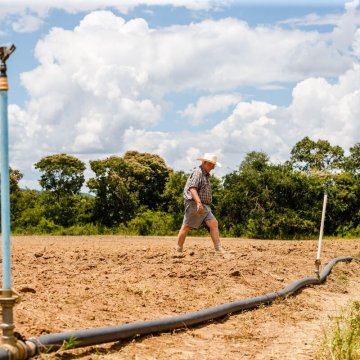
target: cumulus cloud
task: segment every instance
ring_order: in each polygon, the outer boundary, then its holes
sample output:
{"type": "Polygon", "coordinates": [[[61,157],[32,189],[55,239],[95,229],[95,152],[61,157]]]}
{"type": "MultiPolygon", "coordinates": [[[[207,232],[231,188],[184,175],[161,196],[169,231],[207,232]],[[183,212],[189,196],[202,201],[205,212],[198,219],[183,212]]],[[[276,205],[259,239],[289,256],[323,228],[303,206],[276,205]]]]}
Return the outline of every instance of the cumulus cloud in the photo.
{"type": "MultiPolygon", "coordinates": [[[[355,65],[353,69],[349,70],[339,78],[335,84],[331,84],[325,78],[309,78],[298,83],[294,89],[292,103],[287,107],[277,107],[270,104],[258,102],[240,103],[234,111],[232,115],[220,123],[211,131],[211,135],[216,135],[218,145],[225,154],[235,154],[246,153],[253,150],[264,151],[271,156],[273,161],[283,161],[289,158],[291,148],[306,135],[315,140],[326,139],[334,145],[341,145],[345,150],[359,142],[360,124],[358,120],[360,113],[360,65],[355,65]]],[[[229,162],[231,167],[236,166],[236,156],[229,162]]]]}
{"type": "Polygon", "coordinates": [[[352,45],[352,48],[355,56],[359,58],[360,58],[360,29],[357,29],[356,33],[355,33],[352,45]]]}
{"type": "Polygon", "coordinates": [[[359,51],[359,34],[356,23],[357,7],[352,6],[345,12],[338,26],[346,29],[346,36],[340,38],[339,31],[322,32],[267,26],[250,27],[247,23],[233,18],[220,19],[154,29],[140,18],[127,21],[109,11],[96,11],[85,16],[73,30],[54,28],[38,42],[34,53],[39,64],[35,69],[21,74],[22,83],[30,96],[24,108],[14,105],[10,107],[10,120],[14,135],[11,146],[14,162],[22,170],[21,161],[38,161],[42,156],[62,152],[71,153],[84,159],[104,157],[131,149],[156,153],[164,157],[168,164],[176,169],[190,169],[194,164],[194,160],[204,152],[217,152],[224,167],[216,170],[220,174],[235,169],[248,151],[266,151],[275,161],[288,158],[291,147],[304,136],[323,138],[345,147],[355,145],[358,132],[360,75],[356,57],[359,51]],[[201,93],[202,97],[195,99],[178,115],[193,119],[194,124],[199,124],[213,113],[234,110],[214,126],[202,131],[159,131],[169,105],[169,95],[173,96],[184,91],[201,93]],[[290,105],[281,107],[264,101],[245,101],[241,91],[248,86],[271,89],[290,82],[296,83],[290,105]],[[346,15],[353,25],[346,26],[346,15]]]}
{"type": "Polygon", "coordinates": [[[23,11],[24,8],[42,14],[46,13],[50,9],[61,9],[69,12],[90,11],[101,8],[116,8],[125,13],[134,8],[141,5],[154,6],[165,6],[170,5],[176,7],[184,7],[189,9],[198,10],[208,9],[211,7],[215,7],[232,3],[228,0],[149,0],[89,0],[85,1],[81,0],[53,0],[50,2],[46,0],[26,1],[28,0],[1,0],[0,4],[2,8],[2,13],[14,13],[23,11]]]}
{"type": "Polygon", "coordinates": [[[306,132],[315,138],[327,139],[331,142],[347,149],[359,141],[358,134],[360,127],[359,121],[355,119],[359,116],[360,110],[360,80],[359,82],[360,70],[358,63],[353,69],[349,70],[341,76],[336,84],[331,84],[326,80],[322,78],[313,78],[307,79],[301,82],[294,88],[293,95],[293,101],[289,109],[291,116],[300,136],[306,136],[306,132]],[[307,126],[302,126],[307,119],[307,126]]]}
{"type": "Polygon", "coordinates": [[[60,10],[72,14],[83,12],[89,12],[97,10],[113,9],[123,14],[125,14],[139,6],[164,6],[181,7],[196,11],[214,9],[227,6],[232,1],[226,0],[120,0],[61,0],[38,0],[34,1],[22,0],[0,0],[0,19],[6,19],[11,25],[14,31],[19,32],[32,32],[38,30],[44,22],[51,10],[60,10]]]}
{"type": "Polygon", "coordinates": [[[206,121],[206,116],[220,111],[223,112],[227,110],[231,106],[235,105],[240,101],[241,97],[240,95],[232,94],[223,94],[219,95],[209,96],[204,96],[199,98],[196,104],[189,104],[184,111],[180,111],[180,114],[184,117],[189,118],[192,125],[198,125],[206,121]]]}
{"type": "Polygon", "coordinates": [[[117,150],[120,136],[124,129],[130,125],[141,127],[148,127],[156,124],[160,117],[161,107],[145,94],[142,88],[146,85],[146,71],[142,72],[141,68],[146,66],[141,59],[137,60],[135,55],[136,49],[141,44],[131,41],[136,38],[141,39],[142,35],[147,36],[146,24],[140,20],[131,21],[126,24],[121,18],[117,18],[111,12],[97,12],[85,17],[78,27],[71,32],[56,27],[38,44],[35,53],[41,64],[35,70],[21,74],[21,79],[31,98],[27,106],[27,110],[33,122],[37,124],[32,135],[32,141],[48,140],[48,152],[54,152],[58,150],[82,153],[92,151],[100,152],[117,150]],[[124,43],[123,47],[113,45],[124,43]]]}
{"type": "Polygon", "coordinates": [[[269,155],[274,162],[287,160],[290,156],[291,148],[304,137],[308,136],[316,141],[324,138],[334,145],[340,145],[345,150],[359,142],[360,124],[360,66],[355,64],[354,68],[341,75],[336,83],[331,84],[324,78],[309,78],[298,83],[293,91],[293,101],[286,107],[280,107],[264,102],[255,101],[249,102],[240,102],[229,116],[211,129],[198,133],[184,132],[175,134],[169,133],[156,133],[133,129],[125,134],[125,140],[128,146],[132,146],[138,150],[158,153],[168,159],[175,169],[189,169],[196,164],[196,159],[202,152],[209,151],[217,152],[224,167],[216,169],[216,173],[220,176],[237,169],[246,154],[251,151],[263,151],[269,155]]]}
{"type": "Polygon", "coordinates": [[[37,30],[42,26],[43,22],[43,20],[36,16],[26,14],[14,22],[13,21],[12,27],[14,31],[19,32],[32,32],[37,30]]]}

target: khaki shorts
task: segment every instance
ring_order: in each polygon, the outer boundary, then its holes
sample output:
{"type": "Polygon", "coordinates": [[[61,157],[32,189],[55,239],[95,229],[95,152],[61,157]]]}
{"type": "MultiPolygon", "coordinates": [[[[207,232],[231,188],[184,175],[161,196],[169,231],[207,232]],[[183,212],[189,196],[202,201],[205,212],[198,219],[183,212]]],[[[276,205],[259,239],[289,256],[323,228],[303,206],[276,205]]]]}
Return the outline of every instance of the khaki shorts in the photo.
{"type": "Polygon", "coordinates": [[[191,228],[196,229],[200,228],[200,226],[208,220],[216,219],[214,218],[216,217],[212,214],[211,209],[209,205],[203,204],[204,210],[205,210],[203,214],[198,214],[197,211],[197,206],[195,201],[191,200],[186,200],[185,203],[185,212],[183,222],[183,224],[187,225],[191,228]]]}

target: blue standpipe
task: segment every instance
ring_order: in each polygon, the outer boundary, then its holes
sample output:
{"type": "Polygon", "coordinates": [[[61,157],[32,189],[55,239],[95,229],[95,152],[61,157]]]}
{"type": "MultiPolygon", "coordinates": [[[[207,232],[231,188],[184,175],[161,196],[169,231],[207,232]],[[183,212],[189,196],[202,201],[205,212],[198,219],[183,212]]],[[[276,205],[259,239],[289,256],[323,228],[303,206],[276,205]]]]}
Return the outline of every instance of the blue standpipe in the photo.
{"type": "Polygon", "coordinates": [[[8,103],[7,90],[0,90],[1,123],[0,132],[1,136],[0,141],[1,139],[1,211],[2,257],[2,273],[3,279],[2,286],[2,290],[6,292],[11,292],[11,266],[10,243],[10,199],[9,176],[9,167],[8,144],[8,126],[7,107],[8,103]]]}
{"type": "Polygon", "coordinates": [[[6,61],[15,49],[14,45],[6,47],[0,47],[0,108],[1,122],[0,127],[1,175],[1,212],[2,258],[3,282],[2,291],[11,295],[11,267],[10,244],[10,198],[9,165],[9,148],[8,125],[8,86],[6,61]]]}
{"type": "Polygon", "coordinates": [[[0,114],[1,118],[0,127],[0,149],[1,153],[0,157],[1,163],[1,226],[2,248],[2,273],[3,279],[0,300],[2,311],[2,319],[1,326],[2,332],[1,343],[14,349],[13,353],[18,352],[17,347],[17,340],[14,334],[14,329],[13,308],[17,298],[13,293],[11,285],[11,259],[10,236],[10,190],[9,167],[9,148],[8,125],[8,84],[6,70],[6,61],[15,49],[14,45],[6,47],[0,47],[0,114]]]}

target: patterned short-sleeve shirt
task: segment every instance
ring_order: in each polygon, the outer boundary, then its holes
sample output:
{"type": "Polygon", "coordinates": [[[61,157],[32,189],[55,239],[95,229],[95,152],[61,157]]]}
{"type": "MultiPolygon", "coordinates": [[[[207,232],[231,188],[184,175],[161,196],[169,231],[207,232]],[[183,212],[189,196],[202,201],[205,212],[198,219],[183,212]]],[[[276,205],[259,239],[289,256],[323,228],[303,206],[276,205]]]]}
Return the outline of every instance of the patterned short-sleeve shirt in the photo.
{"type": "Polygon", "coordinates": [[[197,191],[200,199],[203,204],[211,205],[212,201],[212,194],[211,185],[209,179],[210,174],[205,171],[201,166],[197,167],[194,170],[187,180],[184,189],[184,196],[185,200],[192,200],[192,196],[189,188],[195,188],[197,191]]]}

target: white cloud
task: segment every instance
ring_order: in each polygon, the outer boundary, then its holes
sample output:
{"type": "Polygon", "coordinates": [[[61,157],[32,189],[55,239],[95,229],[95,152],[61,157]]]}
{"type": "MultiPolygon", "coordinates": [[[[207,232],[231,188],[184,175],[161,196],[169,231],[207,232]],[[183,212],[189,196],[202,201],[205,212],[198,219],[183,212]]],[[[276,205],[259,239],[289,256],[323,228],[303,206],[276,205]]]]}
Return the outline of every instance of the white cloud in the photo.
{"type": "Polygon", "coordinates": [[[333,26],[338,25],[341,15],[337,14],[331,14],[323,16],[319,15],[315,13],[309,13],[302,17],[296,18],[291,18],[284,20],[279,21],[277,25],[303,26],[322,26],[329,25],[333,26]]]}
{"type": "Polygon", "coordinates": [[[360,58],[360,29],[357,29],[356,33],[355,33],[352,45],[352,48],[355,56],[358,56],[356,57],[360,58]]]}
{"type": "Polygon", "coordinates": [[[206,121],[206,116],[210,115],[219,111],[225,112],[230,106],[236,105],[241,99],[241,96],[236,94],[222,94],[220,95],[208,96],[204,96],[199,98],[196,104],[189,104],[184,111],[179,112],[181,115],[190,119],[190,123],[193,125],[198,125],[206,121]]]}
{"type": "Polygon", "coordinates": [[[302,137],[308,135],[318,139],[327,139],[334,144],[339,145],[347,149],[351,146],[360,141],[358,135],[360,128],[360,124],[358,120],[360,112],[360,67],[357,65],[340,77],[338,83],[333,86],[323,78],[305,80],[297,85],[293,93],[293,103],[289,108],[291,117],[295,125],[299,130],[299,136],[302,137]]]}
{"type": "Polygon", "coordinates": [[[236,169],[249,151],[263,151],[269,155],[274,162],[288,160],[293,146],[304,137],[308,136],[315,140],[326,139],[333,145],[340,145],[346,151],[352,146],[360,141],[359,135],[360,131],[360,66],[356,65],[352,69],[343,74],[334,85],[323,78],[310,78],[298,83],[294,89],[292,103],[287,107],[282,108],[263,102],[240,102],[231,115],[209,130],[200,133],[184,132],[176,134],[148,132],[144,130],[136,131],[132,130],[127,132],[125,136],[125,142],[128,147],[132,146],[139,151],[147,151],[161,154],[176,169],[182,169],[189,170],[197,164],[196,159],[202,152],[213,151],[219,153],[219,159],[223,164],[222,169],[216,169],[216,175],[221,176],[236,169]]]}
{"type": "MultiPolygon", "coordinates": [[[[233,113],[226,119],[214,127],[210,133],[224,153],[228,154],[244,154],[251,151],[263,151],[273,154],[283,150],[283,146],[286,144],[282,138],[282,133],[278,129],[282,127],[271,114],[277,109],[277,107],[267,103],[254,101],[249,103],[245,102],[239,103],[233,113]]],[[[230,164],[233,166],[237,164],[230,164]]]]}
{"type": "Polygon", "coordinates": [[[163,156],[172,168],[189,170],[194,164],[194,159],[205,151],[217,152],[224,167],[216,173],[223,174],[238,167],[247,152],[254,150],[265,151],[275,159],[287,159],[292,146],[304,136],[324,138],[345,147],[359,143],[359,106],[360,72],[353,55],[358,52],[359,38],[353,14],[348,12],[353,25],[346,28],[347,36],[340,38],[337,31],[327,33],[311,32],[267,26],[251,28],[247,23],[234,19],[208,20],[197,23],[153,29],[142,19],[134,19],[128,22],[107,10],[88,13],[74,30],[54,28],[38,42],[35,53],[40,66],[21,75],[22,82],[29,95],[29,100],[23,110],[17,106],[10,106],[10,120],[15,133],[11,146],[13,162],[22,170],[22,163],[31,164],[47,154],[63,152],[94,159],[112,154],[120,154],[129,149],[153,152],[163,156]],[[231,115],[209,130],[200,132],[192,131],[173,132],[159,130],[167,104],[167,96],[194,90],[206,95],[194,100],[181,114],[201,123],[211,113],[225,110],[237,105],[231,115]],[[244,102],[240,90],[247,86],[270,88],[278,83],[296,82],[291,103],[288,107],[279,107],[263,101],[244,102]]]}
{"type": "Polygon", "coordinates": [[[161,106],[148,97],[143,89],[147,81],[146,63],[139,59],[136,53],[139,41],[143,41],[145,47],[148,30],[143,20],[135,20],[127,23],[106,11],[91,14],[85,17],[78,27],[71,31],[55,28],[36,46],[36,54],[41,64],[35,70],[21,74],[21,79],[31,98],[27,106],[27,111],[32,121],[23,131],[29,126],[33,127],[32,136],[28,141],[33,144],[40,139],[48,144],[45,149],[51,153],[58,150],[82,153],[92,151],[118,151],[121,146],[120,141],[122,132],[129,126],[148,127],[156,124],[160,118],[161,106]]]}
{"type": "Polygon", "coordinates": [[[12,24],[13,30],[17,32],[32,32],[37,30],[42,26],[43,22],[41,19],[35,16],[31,15],[24,15],[12,24]]]}
{"type": "Polygon", "coordinates": [[[346,3],[345,6],[346,12],[341,16],[336,28],[333,31],[332,38],[335,45],[340,52],[346,49],[351,46],[357,28],[360,24],[360,18],[359,13],[357,9],[359,5],[359,0],[354,0],[346,3]]]}
{"type": "Polygon", "coordinates": [[[50,0],[34,0],[30,1],[26,0],[0,0],[0,19],[5,19],[12,24],[13,30],[17,32],[32,32],[38,30],[44,22],[51,10],[61,10],[68,13],[73,14],[81,12],[85,13],[98,10],[113,9],[125,14],[139,6],[162,6],[183,7],[193,11],[216,9],[220,7],[225,7],[232,1],[226,0],[119,0],[50,0]]]}

